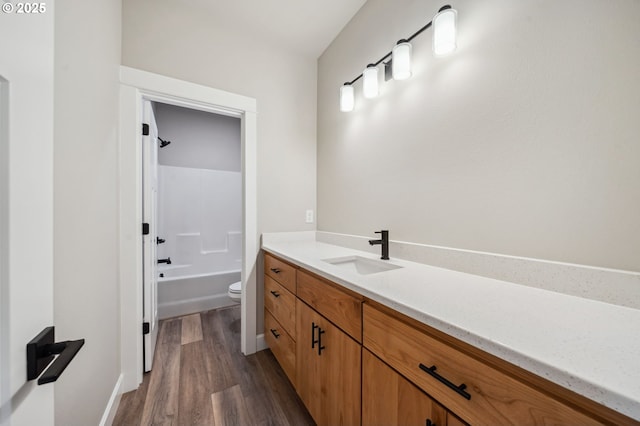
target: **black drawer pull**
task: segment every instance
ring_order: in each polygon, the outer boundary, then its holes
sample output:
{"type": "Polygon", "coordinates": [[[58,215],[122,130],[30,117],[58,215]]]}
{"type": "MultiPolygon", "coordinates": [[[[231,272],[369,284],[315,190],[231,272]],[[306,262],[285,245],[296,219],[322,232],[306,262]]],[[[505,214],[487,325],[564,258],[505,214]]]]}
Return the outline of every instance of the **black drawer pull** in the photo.
{"type": "Polygon", "coordinates": [[[325,348],[325,346],[323,346],[321,341],[322,339],[322,334],[326,333],[325,332],[325,330],[323,330],[320,328],[318,328],[318,355],[320,356],[322,352],[325,348]]]}
{"type": "Polygon", "coordinates": [[[276,291],[273,290],[269,292],[273,295],[273,296],[277,298],[280,297],[280,293],[279,293],[276,291]]]}
{"type": "Polygon", "coordinates": [[[276,274],[278,274],[282,271],[280,269],[276,268],[270,268],[270,270],[276,274]]]}
{"type": "Polygon", "coordinates": [[[457,386],[445,378],[436,373],[436,366],[426,367],[423,363],[419,364],[419,368],[436,379],[462,396],[469,401],[471,399],[471,395],[465,391],[466,387],[467,387],[464,383],[457,386]]]}
{"type": "Polygon", "coordinates": [[[276,339],[278,339],[280,336],[275,329],[270,329],[271,333],[273,334],[276,339]]]}
{"type": "Polygon", "coordinates": [[[317,341],[315,338],[315,332],[316,328],[319,329],[321,328],[313,322],[312,323],[312,344],[311,348],[313,349],[315,346],[315,344],[319,343],[319,338],[317,341]]]}

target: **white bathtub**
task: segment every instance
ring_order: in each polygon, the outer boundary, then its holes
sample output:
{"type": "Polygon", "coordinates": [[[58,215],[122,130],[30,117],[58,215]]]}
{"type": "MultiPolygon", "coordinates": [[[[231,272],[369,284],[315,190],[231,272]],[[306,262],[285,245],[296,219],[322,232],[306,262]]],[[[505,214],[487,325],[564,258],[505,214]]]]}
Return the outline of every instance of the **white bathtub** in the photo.
{"type": "Polygon", "coordinates": [[[181,273],[187,272],[189,268],[178,265],[173,265],[159,269],[164,276],[158,279],[158,315],[160,319],[174,317],[234,305],[234,303],[227,295],[229,285],[240,280],[241,276],[240,270],[180,276],[181,273]]]}

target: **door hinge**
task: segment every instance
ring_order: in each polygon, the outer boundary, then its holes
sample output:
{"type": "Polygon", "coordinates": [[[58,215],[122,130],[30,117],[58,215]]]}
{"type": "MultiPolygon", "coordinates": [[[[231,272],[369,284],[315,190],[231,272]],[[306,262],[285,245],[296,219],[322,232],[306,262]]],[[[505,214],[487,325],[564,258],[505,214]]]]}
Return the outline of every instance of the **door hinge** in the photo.
{"type": "Polygon", "coordinates": [[[143,223],[142,226],[142,235],[148,235],[150,232],[150,228],[149,223],[143,223]]]}
{"type": "Polygon", "coordinates": [[[149,334],[150,330],[150,323],[148,322],[144,322],[143,325],[143,335],[149,334]]]}
{"type": "Polygon", "coordinates": [[[149,134],[149,124],[145,123],[143,123],[142,126],[142,135],[144,136],[148,136],[149,134]]]}

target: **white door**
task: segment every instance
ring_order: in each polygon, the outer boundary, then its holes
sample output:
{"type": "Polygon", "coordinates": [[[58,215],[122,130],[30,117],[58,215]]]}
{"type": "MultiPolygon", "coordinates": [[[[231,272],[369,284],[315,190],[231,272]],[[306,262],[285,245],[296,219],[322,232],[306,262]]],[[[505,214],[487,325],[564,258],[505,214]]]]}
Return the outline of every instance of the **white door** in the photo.
{"type": "Polygon", "coordinates": [[[144,336],[143,348],[144,358],[144,372],[151,371],[158,332],[157,301],[157,279],[158,275],[157,260],[157,188],[158,176],[157,172],[158,156],[158,132],[152,107],[150,102],[145,100],[143,104],[143,123],[148,124],[148,135],[143,135],[143,222],[148,224],[148,234],[143,235],[143,322],[148,325],[148,331],[144,336]]]}
{"type": "Polygon", "coordinates": [[[0,23],[0,424],[17,426],[26,425],[54,425],[54,384],[37,385],[36,380],[26,381],[26,344],[46,327],[53,325],[53,58],[54,13],[53,1],[38,4],[38,13],[19,14],[18,7],[24,7],[27,3],[1,2],[0,23]]]}

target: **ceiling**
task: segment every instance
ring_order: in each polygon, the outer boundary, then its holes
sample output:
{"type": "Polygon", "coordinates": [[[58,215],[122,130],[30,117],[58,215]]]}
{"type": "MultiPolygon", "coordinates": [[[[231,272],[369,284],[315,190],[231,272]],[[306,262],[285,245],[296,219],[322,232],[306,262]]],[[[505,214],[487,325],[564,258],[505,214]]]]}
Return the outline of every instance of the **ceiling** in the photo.
{"type": "Polygon", "coordinates": [[[191,0],[211,11],[214,19],[232,24],[234,28],[249,33],[257,38],[279,44],[286,48],[302,54],[316,58],[322,54],[327,47],[367,0],[191,0]]]}

